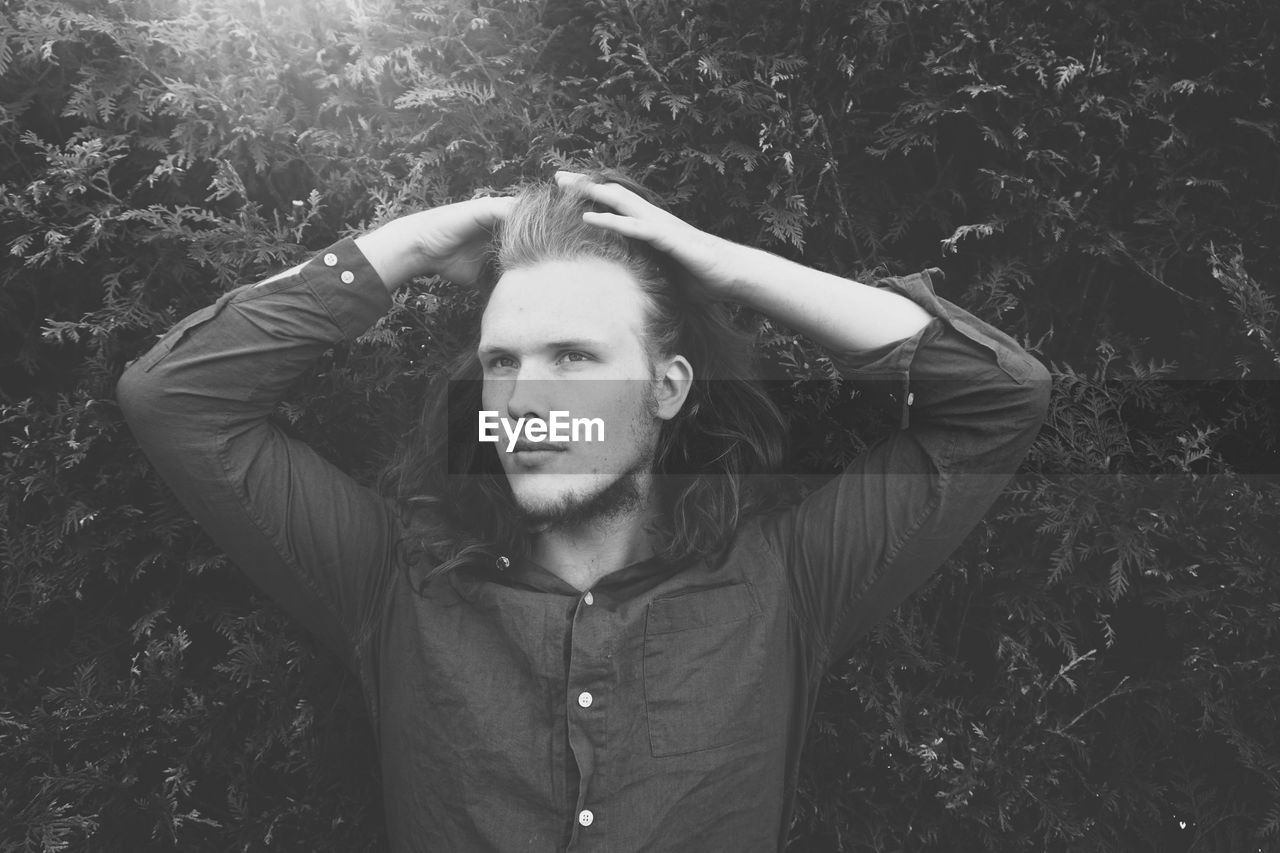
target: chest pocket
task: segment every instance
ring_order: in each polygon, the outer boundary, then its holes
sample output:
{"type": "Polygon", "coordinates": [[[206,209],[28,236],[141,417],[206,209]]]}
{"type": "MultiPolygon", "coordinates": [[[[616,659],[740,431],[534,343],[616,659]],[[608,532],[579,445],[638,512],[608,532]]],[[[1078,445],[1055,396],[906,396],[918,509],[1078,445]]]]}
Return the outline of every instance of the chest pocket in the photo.
{"type": "Polygon", "coordinates": [[[643,671],[647,720],[652,756],[661,757],[706,750],[762,736],[759,694],[764,663],[764,631],[759,605],[749,584],[739,584],[655,599],[649,605],[645,628],[643,671]]]}

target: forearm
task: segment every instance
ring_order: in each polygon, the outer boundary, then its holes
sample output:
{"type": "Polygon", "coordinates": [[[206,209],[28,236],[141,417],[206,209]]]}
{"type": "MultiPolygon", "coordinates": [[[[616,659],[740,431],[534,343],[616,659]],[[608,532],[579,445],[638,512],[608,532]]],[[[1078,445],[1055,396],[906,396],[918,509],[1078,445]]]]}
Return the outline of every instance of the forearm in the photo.
{"type": "Polygon", "coordinates": [[[429,266],[421,251],[413,233],[413,216],[407,216],[392,221],[372,231],[355,238],[354,242],[361,251],[380,278],[389,294],[413,278],[430,272],[429,266]]]}
{"type": "Polygon", "coordinates": [[[370,267],[347,240],[316,256],[303,266],[226,294],[213,304],[183,319],[126,371],[119,384],[119,400],[142,445],[154,459],[165,457],[176,469],[184,466],[195,452],[215,452],[224,435],[244,436],[255,425],[265,421],[289,386],[330,346],[359,334],[390,307],[390,299],[370,267]]]}
{"type": "Polygon", "coordinates": [[[403,216],[357,238],[355,242],[379,276],[388,294],[418,275],[438,275],[461,286],[474,286],[483,272],[495,229],[515,200],[507,197],[483,197],[468,201],[425,210],[403,216]]]}
{"type": "Polygon", "coordinates": [[[958,465],[974,470],[1005,470],[1025,453],[1025,443],[1043,418],[1049,386],[1048,372],[1004,333],[934,294],[927,274],[879,280],[874,287],[813,270],[762,251],[735,246],[722,252],[732,283],[721,292],[827,347],[842,375],[855,381],[872,380],[896,395],[902,404],[901,424],[912,431],[940,469],[958,465]]]}
{"type": "Polygon", "coordinates": [[[836,352],[855,352],[871,350],[910,337],[920,331],[930,320],[929,313],[909,299],[897,294],[809,268],[764,251],[736,245],[733,298],[836,352]]]}
{"type": "Polygon", "coordinates": [[[941,271],[930,270],[903,277],[877,279],[877,290],[893,293],[926,313],[930,319],[920,331],[882,350],[833,352],[835,366],[844,378],[893,392],[901,404],[901,423],[927,451],[937,469],[1012,473],[1044,417],[1051,383],[1048,371],[1008,335],[935,293],[932,281],[941,279],[941,271]]]}

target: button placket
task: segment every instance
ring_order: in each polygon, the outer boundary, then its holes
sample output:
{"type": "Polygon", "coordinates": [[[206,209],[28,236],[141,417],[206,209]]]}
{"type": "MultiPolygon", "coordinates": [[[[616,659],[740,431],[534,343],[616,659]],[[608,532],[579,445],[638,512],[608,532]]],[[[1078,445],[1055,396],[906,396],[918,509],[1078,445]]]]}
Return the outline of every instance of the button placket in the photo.
{"type": "Polygon", "coordinates": [[[567,682],[568,692],[567,724],[569,747],[579,771],[579,779],[576,817],[580,828],[591,826],[596,816],[592,810],[584,807],[594,798],[599,763],[605,758],[608,717],[608,703],[600,704],[592,691],[581,689],[589,685],[602,685],[610,683],[612,668],[610,646],[610,611],[588,607],[595,597],[587,591],[579,594],[578,604],[571,613],[570,642],[570,656],[567,682]],[[572,708],[576,701],[578,709],[572,708]]]}

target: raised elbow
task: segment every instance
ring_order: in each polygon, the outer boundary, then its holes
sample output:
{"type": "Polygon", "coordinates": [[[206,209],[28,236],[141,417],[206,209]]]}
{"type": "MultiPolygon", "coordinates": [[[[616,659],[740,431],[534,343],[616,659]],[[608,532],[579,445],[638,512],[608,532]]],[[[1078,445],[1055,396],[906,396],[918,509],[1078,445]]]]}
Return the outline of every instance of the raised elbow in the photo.
{"type": "Polygon", "coordinates": [[[154,388],[146,372],[139,367],[139,362],[136,360],[128,365],[116,383],[116,399],[128,423],[133,427],[139,416],[153,407],[154,388]]]}

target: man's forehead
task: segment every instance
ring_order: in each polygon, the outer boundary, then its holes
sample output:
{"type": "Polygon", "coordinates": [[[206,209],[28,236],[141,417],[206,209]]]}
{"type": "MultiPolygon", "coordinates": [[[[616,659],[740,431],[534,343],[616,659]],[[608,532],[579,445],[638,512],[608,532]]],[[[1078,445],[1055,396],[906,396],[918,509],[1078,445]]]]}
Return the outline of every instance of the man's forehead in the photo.
{"type": "Polygon", "coordinates": [[[480,349],[533,344],[549,347],[559,344],[590,344],[600,347],[615,343],[620,336],[641,334],[644,322],[644,295],[634,278],[618,264],[594,259],[557,261],[509,271],[502,276],[493,292],[482,316],[480,349]]]}

